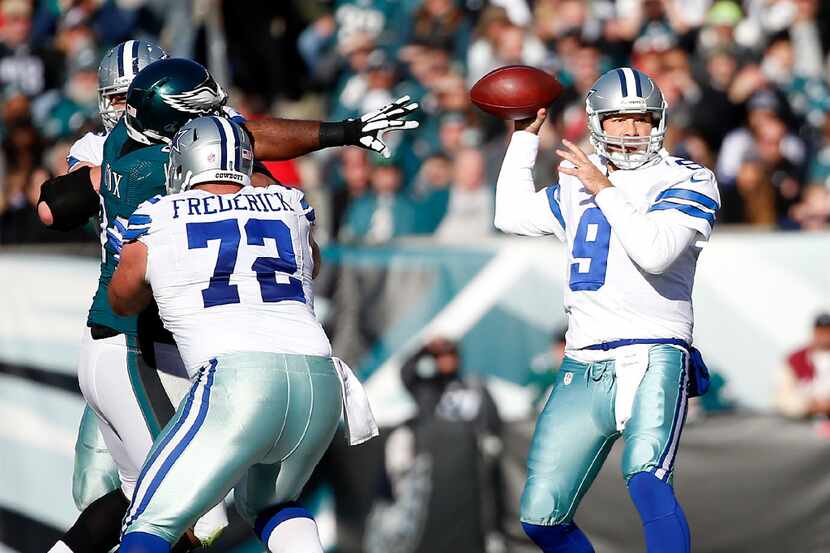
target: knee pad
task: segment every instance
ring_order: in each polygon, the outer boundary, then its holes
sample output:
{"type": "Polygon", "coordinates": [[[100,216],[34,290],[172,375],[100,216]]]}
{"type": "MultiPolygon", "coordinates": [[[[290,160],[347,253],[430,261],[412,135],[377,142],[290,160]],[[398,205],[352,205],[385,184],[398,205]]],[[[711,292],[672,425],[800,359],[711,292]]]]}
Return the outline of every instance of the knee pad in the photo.
{"type": "Polygon", "coordinates": [[[561,487],[554,481],[537,479],[528,479],[521,497],[520,513],[522,521],[537,525],[548,526],[563,525],[571,522],[572,512],[563,510],[574,504],[573,499],[563,492],[561,487]]]}
{"type": "Polygon", "coordinates": [[[688,553],[690,549],[690,534],[685,515],[674,494],[672,487],[649,472],[639,472],[630,479],[628,485],[631,497],[640,515],[645,534],[647,549],[647,553],[688,553]]]}
{"type": "Polygon", "coordinates": [[[574,523],[551,525],[553,526],[538,525],[522,522],[523,529],[530,539],[545,553],[594,553],[594,549],[585,535],[574,523]]]}
{"type": "Polygon", "coordinates": [[[261,512],[257,518],[254,527],[255,532],[262,542],[268,546],[268,550],[275,553],[290,553],[296,551],[301,551],[311,553],[323,553],[316,524],[311,513],[296,502],[288,502],[271,507],[261,512]]]}

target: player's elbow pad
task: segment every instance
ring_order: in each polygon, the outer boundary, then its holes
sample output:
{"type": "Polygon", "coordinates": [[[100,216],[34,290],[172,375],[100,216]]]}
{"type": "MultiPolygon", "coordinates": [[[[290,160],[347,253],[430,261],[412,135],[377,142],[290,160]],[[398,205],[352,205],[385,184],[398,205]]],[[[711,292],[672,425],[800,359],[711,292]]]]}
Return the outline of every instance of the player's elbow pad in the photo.
{"type": "Polygon", "coordinates": [[[90,182],[90,167],[83,167],[67,174],[47,180],[42,186],[38,203],[45,202],[52,214],[53,220],[51,228],[66,231],[75,229],[86,223],[89,218],[97,214],[100,205],[98,193],[94,189],[90,182]]]}

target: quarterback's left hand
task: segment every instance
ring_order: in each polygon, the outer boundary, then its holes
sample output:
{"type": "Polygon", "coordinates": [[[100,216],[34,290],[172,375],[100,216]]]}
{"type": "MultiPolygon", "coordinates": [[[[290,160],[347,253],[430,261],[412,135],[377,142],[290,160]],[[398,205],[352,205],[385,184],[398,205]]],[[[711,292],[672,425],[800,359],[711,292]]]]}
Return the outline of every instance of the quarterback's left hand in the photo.
{"type": "Polygon", "coordinates": [[[570,162],[574,166],[567,166],[560,164],[559,169],[560,173],[577,177],[591,194],[595,195],[605,188],[613,186],[611,182],[578,146],[563,138],[563,144],[568,150],[556,150],[557,155],[570,162]]]}
{"type": "Polygon", "coordinates": [[[388,104],[375,111],[363,115],[359,118],[349,122],[352,127],[350,134],[352,139],[349,143],[380,153],[386,158],[390,157],[391,153],[388,147],[382,140],[383,134],[388,131],[405,130],[418,128],[420,122],[411,120],[404,120],[403,118],[418,108],[418,104],[410,101],[410,96],[404,96],[388,104]]]}

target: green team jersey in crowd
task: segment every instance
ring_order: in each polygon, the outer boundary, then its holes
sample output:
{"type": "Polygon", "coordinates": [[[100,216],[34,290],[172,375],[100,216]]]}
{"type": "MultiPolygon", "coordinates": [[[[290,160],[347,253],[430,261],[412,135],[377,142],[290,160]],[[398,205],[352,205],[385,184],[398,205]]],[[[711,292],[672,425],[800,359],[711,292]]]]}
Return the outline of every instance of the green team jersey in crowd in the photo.
{"type": "Polygon", "coordinates": [[[166,145],[145,146],[129,139],[123,119],[113,128],[104,145],[100,185],[102,262],[98,286],[88,315],[87,326],[102,325],[132,336],[136,336],[137,316],[122,317],[115,314],[110,306],[107,295],[108,286],[118,263],[116,244],[121,242],[130,216],[141,203],[159,194],[165,194],[165,170],[168,157],[168,149],[166,145]]]}

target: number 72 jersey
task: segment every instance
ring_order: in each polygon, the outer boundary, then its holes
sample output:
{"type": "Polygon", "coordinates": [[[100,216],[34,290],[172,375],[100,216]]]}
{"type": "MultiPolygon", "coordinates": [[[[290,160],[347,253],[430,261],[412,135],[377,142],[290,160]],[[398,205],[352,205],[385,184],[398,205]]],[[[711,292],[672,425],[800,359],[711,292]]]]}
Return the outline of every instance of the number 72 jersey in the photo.
{"type": "MultiPolygon", "coordinates": [[[[539,229],[543,233],[555,234],[565,241],[568,255],[564,305],[569,318],[568,349],[577,349],[604,342],[632,338],[679,338],[691,343],[693,326],[692,290],[699,248],[692,244],[661,274],[652,274],[640,268],[628,254],[593,197],[576,178],[560,173],[560,184],[546,189],[535,196],[541,200],[527,216],[540,219],[539,229]]],[[[632,170],[618,170],[609,174],[609,179],[639,214],[667,226],[675,225],[693,229],[703,241],[709,238],[719,206],[717,184],[711,172],[698,164],[663,153],[660,158],[646,167],[632,170]]],[[[596,156],[590,157],[599,168],[604,167],[596,156]]]]}
{"type": "Polygon", "coordinates": [[[142,204],[129,219],[124,241],[140,241],[147,246],[147,279],[153,290],[164,326],[173,334],[188,370],[198,367],[217,355],[237,351],[252,351],[327,356],[331,354],[330,344],[313,311],[312,273],[313,267],[310,232],[315,213],[305,202],[302,191],[274,185],[266,188],[244,187],[237,194],[217,195],[198,189],[163,197],[157,196],[142,204]]]}

